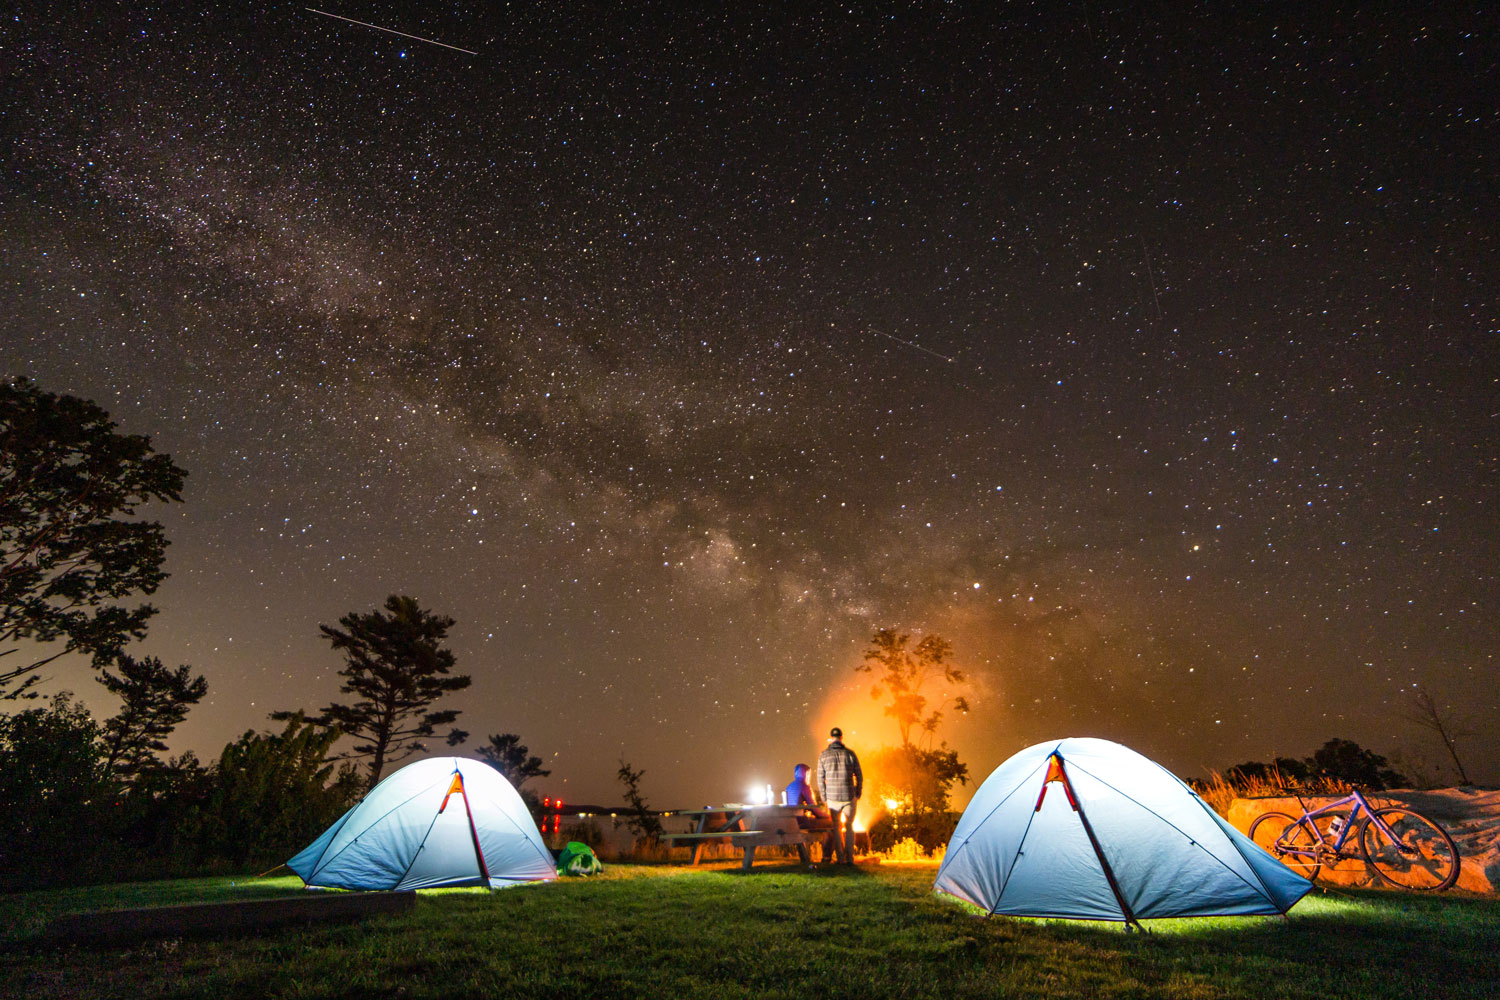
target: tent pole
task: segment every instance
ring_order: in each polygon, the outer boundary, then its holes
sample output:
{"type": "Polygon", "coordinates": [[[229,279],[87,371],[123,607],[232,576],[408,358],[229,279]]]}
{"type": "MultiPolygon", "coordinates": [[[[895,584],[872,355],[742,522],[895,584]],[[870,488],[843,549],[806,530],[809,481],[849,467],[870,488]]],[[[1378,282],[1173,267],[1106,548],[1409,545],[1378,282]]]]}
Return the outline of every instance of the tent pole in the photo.
{"type": "Polygon", "coordinates": [[[1126,901],[1117,881],[1079,799],[1073,789],[1060,755],[1054,752],[1054,757],[1058,763],[1058,770],[1069,798],[1073,805],[1119,907],[1126,922],[1127,928],[1133,927],[1137,930],[1145,931],[1126,901]]]}
{"type": "Polygon", "coordinates": [[[466,791],[462,781],[461,773],[458,773],[459,791],[463,799],[474,848],[481,875],[484,879],[488,888],[493,888],[492,881],[483,854],[466,791]]]}

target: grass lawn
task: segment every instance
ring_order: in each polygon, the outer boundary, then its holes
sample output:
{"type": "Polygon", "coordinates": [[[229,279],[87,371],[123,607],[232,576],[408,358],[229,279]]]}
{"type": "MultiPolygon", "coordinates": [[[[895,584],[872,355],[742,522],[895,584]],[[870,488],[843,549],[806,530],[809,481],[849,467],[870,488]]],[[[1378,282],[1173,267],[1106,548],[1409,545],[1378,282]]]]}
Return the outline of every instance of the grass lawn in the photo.
{"type": "Polygon", "coordinates": [[[299,879],[204,879],[0,896],[0,997],[358,997],[626,997],[798,998],[1053,997],[1495,998],[1500,995],[1500,901],[1376,892],[1315,893],[1296,907],[1291,918],[1240,918],[1150,922],[1151,935],[1124,934],[1117,925],[975,917],[966,907],[931,893],[932,867],[894,865],[808,871],[769,864],[743,875],[736,864],[705,868],[611,865],[603,875],[494,892],[458,890],[423,891],[412,914],[323,927],[276,930],[253,936],[157,941],[125,948],[39,950],[27,942],[53,914],[83,909],[253,897],[301,891],[299,879]]]}

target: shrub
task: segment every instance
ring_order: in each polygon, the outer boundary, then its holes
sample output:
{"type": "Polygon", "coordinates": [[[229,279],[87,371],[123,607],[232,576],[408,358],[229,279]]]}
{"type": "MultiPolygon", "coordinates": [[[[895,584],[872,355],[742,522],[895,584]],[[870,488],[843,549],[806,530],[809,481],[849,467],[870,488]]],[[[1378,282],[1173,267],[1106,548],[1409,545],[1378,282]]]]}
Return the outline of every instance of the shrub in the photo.
{"type": "Polygon", "coordinates": [[[106,849],[119,825],[121,789],[105,767],[100,728],[85,708],[65,693],[57,696],[50,706],[0,717],[0,885],[7,887],[96,879],[98,863],[112,853],[106,849]]]}
{"type": "Polygon", "coordinates": [[[887,853],[900,842],[908,839],[912,840],[929,853],[943,849],[951,837],[962,813],[951,811],[928,813],[917,818],[899,813],[886,813],[869,826],[870,847],[873,852],[887,853]]]}

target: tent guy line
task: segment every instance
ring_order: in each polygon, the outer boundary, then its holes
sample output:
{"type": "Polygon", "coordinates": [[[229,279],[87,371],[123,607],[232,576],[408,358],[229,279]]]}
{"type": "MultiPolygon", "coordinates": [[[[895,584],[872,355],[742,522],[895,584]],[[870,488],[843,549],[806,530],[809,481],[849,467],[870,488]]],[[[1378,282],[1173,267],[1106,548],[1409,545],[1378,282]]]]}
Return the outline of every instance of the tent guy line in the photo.
{"type": "Polygon", "coordinates": [[[393,29],[353,19],[313,8],[303,8],[309,12],[336,19],[375,30],[389,33],[421,42],[445,48],[474,56],[479,55],[477,51],[465,49],[460,47],[393,29]]]}

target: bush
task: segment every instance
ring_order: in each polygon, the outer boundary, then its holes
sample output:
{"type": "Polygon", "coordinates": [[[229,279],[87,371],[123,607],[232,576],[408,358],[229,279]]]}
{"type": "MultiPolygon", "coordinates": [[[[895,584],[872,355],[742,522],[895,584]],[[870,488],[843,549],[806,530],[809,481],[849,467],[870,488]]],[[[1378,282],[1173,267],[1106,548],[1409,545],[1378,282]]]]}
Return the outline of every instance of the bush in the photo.
{"type": "Polygon", "coordinates": [[[65,693],[57,696],[49,707],[0,717],[0,885],[6,888],[97,879],[100,862],[116,851],[107,850],[119,825],[121,790],[105,766],[99,728],[86,709],[65,693]]]}
{"type": "Polygon", "coordinates": [[[961,813],[952,811],[926,813],[920,817],[913,817],[897,813],[886,813],[869,826],[871,851],[888,853],[899,843],[908,839],[913,841],[925,851],[931,853],[944,848],[951,838],[961,813]]]}
{"type": "Polygon", "coordinates": [[[287,858],[310,843],[357,801],[365,783],[352,765],[338,765],[326,756],[339,734],[333,730],[320,729],[296,714],[281,734],[248,732],[227,747],[207,777],[208,790],[193,833],[201,856],[230,866],[258,868],[287,858]]]}

